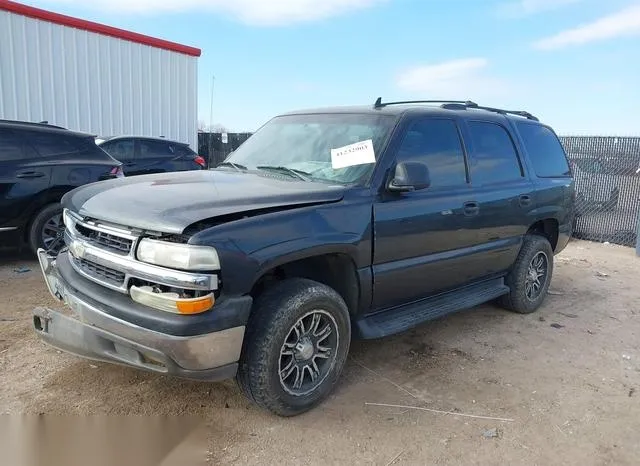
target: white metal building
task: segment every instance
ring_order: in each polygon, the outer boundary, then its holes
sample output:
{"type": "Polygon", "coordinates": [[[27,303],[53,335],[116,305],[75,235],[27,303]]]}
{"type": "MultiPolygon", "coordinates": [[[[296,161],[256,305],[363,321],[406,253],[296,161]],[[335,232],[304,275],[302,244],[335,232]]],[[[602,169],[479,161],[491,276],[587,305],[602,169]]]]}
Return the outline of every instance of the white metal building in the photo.
{"type": "Polygon", "coordinates": [[[189,143],[197,152],[197,61],[201,51],[195,48],[55,13],[6,0],[0,0],[0,119],[44,121],[71,129],[106,136],[127,134],[132,135],[161,136],[189,143]]]}

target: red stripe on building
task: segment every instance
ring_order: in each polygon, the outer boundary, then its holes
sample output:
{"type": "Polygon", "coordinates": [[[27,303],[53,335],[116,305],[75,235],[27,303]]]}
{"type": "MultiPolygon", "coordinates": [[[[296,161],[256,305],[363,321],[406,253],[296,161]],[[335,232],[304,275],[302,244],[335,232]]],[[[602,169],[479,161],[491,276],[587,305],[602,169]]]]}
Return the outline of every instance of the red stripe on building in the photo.
{"type": "Polygon", "coordinates": [[[5,10],[17,14],[53,23],[117,38],[141,44],[176,52],[192,56],[198,57],[202,54],[200,49],[176,43],[117,28],[56,13],[22,4],[8,0],[0,0],[0,10],[5,10]]]}

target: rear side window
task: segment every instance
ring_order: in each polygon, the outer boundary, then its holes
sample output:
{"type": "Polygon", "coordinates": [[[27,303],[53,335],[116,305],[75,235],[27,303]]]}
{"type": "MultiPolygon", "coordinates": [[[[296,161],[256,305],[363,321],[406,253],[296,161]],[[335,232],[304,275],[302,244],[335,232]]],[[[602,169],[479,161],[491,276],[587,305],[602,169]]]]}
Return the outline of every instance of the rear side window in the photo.
{"type": "Polygon", "coordinates": [[[12,131],[4,130],[0,129],[0,162],[5,161],[19,160],[23,158],[23,141],[17,134],[12,131]]]}
{"type": "Polygon", "coordinates": [[[100,147],[110,155],[114,158],[119,161],[132,161],[135,157],[135,148],[133,139],[123,139],[104,143],[100,147]]]}
{"type": "Polygon", "coordinates": [[[431,181],[431,187],[436,188],[464,186],[467,182],[464,154],[456,123],[452,120],[423,118],[416,121],[410,125],[399,149],[397,156],[397,161],[419,161],[425,163],[429,169],[431,181]]]}
{"type": "Polygon", "coordinates": [[[195,156],[196,154],[189,146],[181,145],[173,145],[175,146],[171,146],[172,151],[178,156],[191,156],[191,155],[195,156]]]}
{"type": "Polygon", "coordinates": [[[517,122],[517,127],[530,158],[535,172],[538,177],[561,177],[570,175],[570,169],[562,146],[557,137],[549,128],[539,125],[521,122],[517,122]]]}
{"type": "Polygon", "coordinates": [[[170,157],[174,155],[170,150],[168,143],[159,141],[147,140],[139,140],[140,158],[155,158],[170,157]]]}
{"type": "Polygon", "coordinates": [[[49,133],[43,132],[31,131],[26,134],[27,140],[40,156],[45,157],[50,157],[60,155],[66,155],[78,153],[86,151],[91,148],[91,142],[89,138],[82,138],[70,136],[58,133],[49,133]]]}
{"type": "Polygon", "coordinates": [[[474,155],[471,167],[471,181],[480,185],[513,181],[520,179],[523,175],[516,150],[508,131],[501,125],[489,122],[477,121],[470,121],[468,124],[474,155]]]}

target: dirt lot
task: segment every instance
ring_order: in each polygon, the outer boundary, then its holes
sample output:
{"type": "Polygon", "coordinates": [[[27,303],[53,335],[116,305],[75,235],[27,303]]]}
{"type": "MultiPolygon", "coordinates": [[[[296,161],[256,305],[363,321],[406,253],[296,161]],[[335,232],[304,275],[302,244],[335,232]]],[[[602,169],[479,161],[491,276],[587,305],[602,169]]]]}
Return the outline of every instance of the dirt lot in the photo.
{"type": "Polygon", "coordinates": [[[640,297],[638,286],[640,262],[632,249],[585,242],[574,242],[558,257],[550,295],[539,313],[527,316],[511,314],[491,306],[483,306],[391,338],[355,344],[336,394],[318,409],[294,419],[280,419],[255,409],[242,397],[233,383],[207,384],[179,381],[110,365],[90,363],[53,350],[36,341],[30,327],[30,311],[38,305],[57,305],[49,297],[34,261],[5,257],[0,268],[0,411],[4,413],[30,413],[203,415],[205,422],[191,440],[201,447],[202,460],[214,464],[389,464],[636,465],[640,456],[640,297]],[[366,403],[418,406],[451,414],[371,405],[366,403]],[[509,419],[505,421],[468,417],[462,414],[509,419]],[[20,266],[32,269],[18,274],[20,266]]]}

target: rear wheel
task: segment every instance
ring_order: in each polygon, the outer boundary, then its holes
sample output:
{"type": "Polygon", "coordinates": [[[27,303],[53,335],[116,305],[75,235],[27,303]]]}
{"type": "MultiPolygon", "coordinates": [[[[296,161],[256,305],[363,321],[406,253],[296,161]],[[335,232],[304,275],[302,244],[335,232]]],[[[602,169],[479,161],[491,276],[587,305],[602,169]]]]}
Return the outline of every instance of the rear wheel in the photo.
{"type": "Polygon", "coordinates": [[[286,280],[265,291],[257,300],[248,325],[237,380],[244,393],[258,405],[280,416],[291,416],[303,413],[323,401],[332,391],[340,375],[349,350],[351,334],[350,319],[347,307],[340,295],[328,286],[311,280],[294,278],[286,280]]]}
{"type": "Polygon", "coordinates": [[[546,296],[551,281],[553,270],[553,250],[546,237],[531,234],[525,236],[522,248],[512,270],[506,278],[506,283],[510,289],[510,293],[502,297],[500,301],[502,306],[512,311],[525,314],[535,312],[542,304],[546,296]]]}
{"type": "Polygon", "coordinates": [[[62,214],[62,206],[58,203],[54,203],[46,206],[38,212],[31,223],[28,236],[29,246],[35,254],[39,248],[42,248],[52,255],[56,255],[64,245],[64,224],[62,214]]]}

